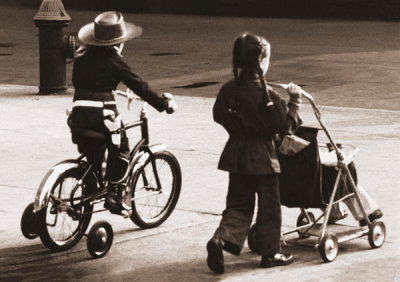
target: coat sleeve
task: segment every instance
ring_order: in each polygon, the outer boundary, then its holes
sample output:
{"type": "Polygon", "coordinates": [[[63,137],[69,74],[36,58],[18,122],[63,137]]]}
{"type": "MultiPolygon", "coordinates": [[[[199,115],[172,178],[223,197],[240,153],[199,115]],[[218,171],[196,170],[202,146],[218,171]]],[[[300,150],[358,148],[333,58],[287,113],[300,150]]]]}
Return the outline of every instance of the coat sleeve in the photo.
{"type": "MultiPolygon", "coordinates": [[[[284,120],[280,127],[282,131],[277,131],[278,133],[283,134],[293,134],[296,130],[302,123],[302,121],[299,115],[299,106],[280,98],[279,93],[274,90],[270,91],[272,95],[277,111],[281,113],[281,115],[284,120]]],[[[276,123],[279,124],[279,122],[276,123]]]]}
{"type": "Polygon", "coordinates": [[[230,114],[228,112],[227,100],[226,102],[224,96],[222,88],[217,96],[217,97],[213,107],[213,117],[215,122],[223,126],[229,134],[232,130],[233,126],[230,114]]]}
{"type": "Polygon", "coordinates": [[[215,101],[213,108],[213,117],[214,121],[220,124],[221,124],[222,120],[222,114],[224,111],[223,103],[221,98],[220,95],[218,95],[215,101]]]}
{"type": "Polygon", "coordinates": [[[290,102],[287,104],[288,110],[287,116],[286,120],[289,134],[293,134],[298,127],[302,124],[302,121],[299,115],[299,113],[300,105],[296,105],[290,102]]]}
{"type": "Polygon", "coordinates": [[[158,93],[151,89],[147,82],[143,81],[139,76],[132,72],[132,71],[128,64],[121,59],[116,62],[119,77],[122,82],[144,100],[148,102],[152,106],[161,112],[168,107],[168,100],[158,93]]]}

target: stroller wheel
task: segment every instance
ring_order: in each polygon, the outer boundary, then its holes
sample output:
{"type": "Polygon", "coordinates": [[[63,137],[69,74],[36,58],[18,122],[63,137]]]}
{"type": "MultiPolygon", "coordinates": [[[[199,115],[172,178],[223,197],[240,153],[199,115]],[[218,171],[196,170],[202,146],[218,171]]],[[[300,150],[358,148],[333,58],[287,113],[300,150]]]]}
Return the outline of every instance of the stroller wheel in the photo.
{"type": "Polygon", "coordinates": [[[254,223],[250,228],[248,234],[247,240],[249,248],[254,252],[256,252],[256,248],[255,239],[256,234],[255,230],[256,226],[254,223]]]}
{"type": "MultiPolygon", "coordinates": [[[[296,227],[300,227],[304,225],[305,225],[316,222],[315,221],[315,217],[313,213],[311,212],[307,212],[308,218],[309,216],[310,222],[303,212],[298,216],[297,220],[296,227]]],[[[303,238],[307,238],[311,236],[310,235],[302,232],[299,229],[298,232],[299,236],[303,238]]]]}
{"type": "Polygon", "coordinates": [[[328,234],[323,237],[323,238],[319,246],[319,249],[321,257],[324,261],[325,262],[332,262],[336,257],[338,253],[338,241],[336,236],[332,234],[328,234]]]}
{"type": "Polygon", "coordinates": [[[378,248],[382,246],[385,240],[386,234],[386,229],[385,224],[381,221],[375,221],[371,223],[370,228],[368,234],[368,239],[369,243],[372,248],[378,248]]]}

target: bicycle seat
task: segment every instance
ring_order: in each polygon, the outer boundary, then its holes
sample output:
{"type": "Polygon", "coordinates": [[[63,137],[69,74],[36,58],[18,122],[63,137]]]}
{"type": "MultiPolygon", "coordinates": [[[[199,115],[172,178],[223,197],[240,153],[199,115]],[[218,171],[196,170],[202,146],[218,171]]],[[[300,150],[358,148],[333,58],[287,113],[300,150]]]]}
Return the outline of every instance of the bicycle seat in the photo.
{"type": "Polygon", "coordinates": [[[71,128],[71,133],[76,136],[89,138],[94,139],[98,141],[105,141],[106,139],[106,135],[101,132],[88,129],[84,128],[71,128]]]}

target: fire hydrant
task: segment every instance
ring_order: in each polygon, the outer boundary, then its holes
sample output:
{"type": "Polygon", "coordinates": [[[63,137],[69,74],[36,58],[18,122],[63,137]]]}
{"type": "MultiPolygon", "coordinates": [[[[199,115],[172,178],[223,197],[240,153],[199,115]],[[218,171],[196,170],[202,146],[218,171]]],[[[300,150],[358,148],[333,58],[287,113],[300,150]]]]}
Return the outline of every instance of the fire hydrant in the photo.
{"type": "Polygon", "coordinates": [[[66,78],[66,66],[67,60],[72,60],[76,49],[74,36],[65,34],[65,28],[69,25],[71,18],[66,11],[61,1],[62,0],[43,0],[39,9],[33,20],[39,29],[39,43],[40,65],[40,79],[39,94],[46,94],[61,93],[67,91],[66,78]]]}

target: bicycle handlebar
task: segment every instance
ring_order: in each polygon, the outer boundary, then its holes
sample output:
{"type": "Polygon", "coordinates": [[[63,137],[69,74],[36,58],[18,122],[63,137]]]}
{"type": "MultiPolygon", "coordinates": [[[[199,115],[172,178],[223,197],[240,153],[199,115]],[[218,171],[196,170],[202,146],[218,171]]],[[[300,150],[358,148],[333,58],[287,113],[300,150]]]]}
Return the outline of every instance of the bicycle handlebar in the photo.
{"type": "Polygon", "coordinates": [[[133,91],[131,94],[129,91],[115,90],[113,92],[118,95],[123,96],[129,99],[143,100],[141,98],[135,95],[134,95],[133,91]]]}
{"type": "Polygon", "coordinates": [[[133,99],[142,100],[142,99],[134,95],[134,92],[128,88],[127,87],[127,91],[115,90],[112,92],[115,94],[126,97],[128,101],[128,110],[130,110],[130,106],[133,100],[133,99]]]}

